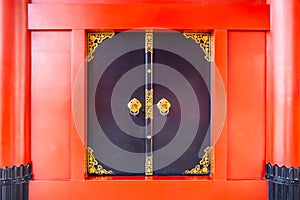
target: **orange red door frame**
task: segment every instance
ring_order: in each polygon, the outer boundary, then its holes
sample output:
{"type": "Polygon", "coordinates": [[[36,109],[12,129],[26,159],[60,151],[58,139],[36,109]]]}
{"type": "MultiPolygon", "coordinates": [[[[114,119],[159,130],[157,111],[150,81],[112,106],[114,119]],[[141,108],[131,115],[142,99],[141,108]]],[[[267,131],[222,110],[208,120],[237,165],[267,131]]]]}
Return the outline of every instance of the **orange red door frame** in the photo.
{"type": "MultiPolygon", "coordinates": [[[[88,4],[79,5],[71,4],[29,4],[28,11],[28,27],[30,31],[71,31],[71,91],[76,83],[78,71],[85,58],[85,30],[128,29],[140,27],[161,27],[180,30],[209,30],[213,32],[215,37],[215,60],[226,87],[227,75],[227,54],[228,30],[246,30],[269,31],[269,5],[231,5],[169,4],[126,4],[126,10],[123,4],[88,4]],[[151,10],[151,15],[146,14],[151,10]],[[220,20],[226,17],[226,21],[220,20]]],[[[178,199],[183,198],[196,199],[202,194],[211,199],[222,198],[232,199],[234,193],[237,200],[246,197],[254,199],[266,197],[267,183],[262,180],[227,180],[227,132],[226,122],[221,136],[215,148],[215,173],[211,180],[200,179],[195,177],[187,178],[188,180],[177,180],[169,178],[162,180],[136,180],[132,177],[123,181],[121,177],[116,180],[86,180],[85,171],[85,147],[81,140],[84,136],[80,135],[73,118],[71,122],[70,163],[70,177],[66,180],[57,180],[53,179],[35,180],[30,183],[30,198],[35,199],[47,199],[50,193],[54,199],[77,197],[78,199],[95,198],[99,195],[99,188],[105,192],[101,192],[101,196],[106,199],[115,199],[120,196],[136,199],[143,195],[146,199],[151,199],[155,196],[168,197],[175,195],[178,199]]],[[[28,30],[24,21],[13,23],[15,32],[13,41],[16,45],[12,45],[6,37],[11,33],[1,32],[1,41],[3,41],[1,48],[1,73],[1,98],[1,109],[8,105],[10,109],[1,111],[1,138],[5,138],[1,142],[1,165],[9,165],[30,162],[29,116],[30,110],[30,63],[29,54],[30,50],[28,30]],[[15,55],[23,55],[20,66],[16,59],[15,55]],[[19,41],[18,35],[26,36],[19,41]],[[7,90],[8,83],[14,83],[7,90]],[[20,79],[22,85],[16,85],[20,79]],[[4,132],[10,135],[4,137],[4,132]],[[17,29],[18,25],[24,29],[17,29]],[[2,80],[2,76],[8,78],[2,80]],[[14,95],[10,91],[15,91],[14,95]]],[[[6,7],[1,7],[5,17],[0,19],[7,24],[3,27],[7,30],[12,24],[8,23],[9,17],[16,18],[15,12],[21,10],[26,13],[26,6],[24,2],[12,9],[7,1],[6,7]]],[[[84,130],[84,117],[81,122],[84,130]]],[[[53,166],[49,166],[48,170],[52,170],[53,166]]],[[[25,14],[23,19],[27,19],[27,15],[25,14]]],[[[81,105],[85,106],[81,99],[81,105]]]]}
{"type": "MultiPolygon", "coordinates": [[[[48,31],[71,30],[71,76],[72,88],[74,88],[86,54],[85,49],[85,33],[89,30],[105,30],[109,29],[120,30],[142,27],[161,27],[178,30],[208,30],[213,32],[215,39],[215,62],[227,88],[227,50],[228,30],[246,30],[267,31],[269,27],[269,6],[265,5],[220,5],[178,4],[126,4],[126,9],[123,9],[124,4],[85,4],[81,5],[67,4],[29,4],[29,29],[34,32],[44,30],[48,31]],[[226,21],[220,21],[225,15],[226,21]],[[151,15],[146,14],[151,10],[151,15]]],[[[146,199],[150,199],[154,196],[168,197],[176,192],[178,198],[196,198],[201,192],[211,199],[220,198],[232,198],[232,193],[237,198],[249,197],[253,199],[266,196],[267,184],[262,180],[233,181],[227,180],[227,132],[225,123],[222,134],[215,147],[214,173],[211,180],[197,177],[172,178],[168,177],[134,178],[135,177],[95,178],[86,180],[85,167],[85,155],[84,128],[84,97],[78,103],[83,111],[80,120],[74,123],[74,118],[71,123],[71,159],[70,180],[55,180],[55,176],[50,174],[49,180],[35,180],[31,182],[30,192],[31,198],[45,198],[45,190],[51,188],[51,194],[56,198],[75,196],[79,198],[95,198],[99,195],[97,189],[102,188],[105,192],[100,195],[106,199],[115,199],[118,195],[134,199],[142,196],[146,199]],[[152,194],[144,196],[149,190],[152,194]],[[78,123],[82,129],[78,132],[78,123]],[[80,194],[75,192],[76,190],[80,190],[80,194]],[[62,187],[65,192],[61,194],[62,187]],[[238,192],[243,189],[243,193],[238,192]]],[[[84,96],[84,86],[80,93],[84,96]]],[[[80,79],[84,82],[84,76],[80,79]]]]}

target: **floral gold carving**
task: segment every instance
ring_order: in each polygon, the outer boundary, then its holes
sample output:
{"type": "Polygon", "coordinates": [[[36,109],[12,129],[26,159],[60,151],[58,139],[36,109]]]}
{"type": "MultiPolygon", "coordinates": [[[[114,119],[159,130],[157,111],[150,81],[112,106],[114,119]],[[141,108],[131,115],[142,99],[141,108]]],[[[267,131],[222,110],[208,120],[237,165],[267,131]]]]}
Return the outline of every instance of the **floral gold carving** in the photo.
{"type": "Polygon", "coordinates": [[[88,33],[88,62],[90,62],[94,57],[93,58],[93,53],[94,53],[96,49],[99,45],[101,43],[106,39],[108,38],[112,38],[115,34],[114,32],[103,32],[99,33],[88,33]]]}
{"type": "Polygon", "coordinates": [[[94,175],[112,175],[113,173],[111,170],[107,170],[102,167],[102,166],[98,164],[98,162],[94,156],[93,153],[93,149],[89,147],[88,148],[88,170],[89,174],[94,175]]]}
{"type": "Polygon", "coordinates": [[[193,39],[196,43],[200,45],[201,48],[205,54],[205,59],[210,62],[212,61],[211,50],[211,34],[209,33],[197,33],[187,32],[183,33],[186,38],[188,38],[193,39]]]}
{"type": "Polygon", "coordinates": [[[212,148],[208,147],[204,150],[205,153],[199,163],[194,168],[190,170],[186,170],[185,173],[187,175],[205,175],[209,174],[210,157],[210,153],[211,149],[212,148]]]}

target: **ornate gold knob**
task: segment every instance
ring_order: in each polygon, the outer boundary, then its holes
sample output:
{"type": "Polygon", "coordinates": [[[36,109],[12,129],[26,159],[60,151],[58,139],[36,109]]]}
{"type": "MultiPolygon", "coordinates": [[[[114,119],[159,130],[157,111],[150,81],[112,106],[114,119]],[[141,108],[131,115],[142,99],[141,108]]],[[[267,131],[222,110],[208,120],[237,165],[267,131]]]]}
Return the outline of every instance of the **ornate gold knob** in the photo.
{"type": "Polygon", "coordinates": [[[163,98],[157,103],[157,107],[160,111],[160,114],[164,116],[168,114],[169,112],[169,110],[171,106],[170,102],[166,99],[164,98],[163,98]]]}
{"type": "Polygon", "coordinates": [[[131,115],[135,116],[139,114],[139,111],[142,106],[142,105],[138,99],[134,98],[127,104],[128,109],[129,107],[130,113],[131,115]]]}

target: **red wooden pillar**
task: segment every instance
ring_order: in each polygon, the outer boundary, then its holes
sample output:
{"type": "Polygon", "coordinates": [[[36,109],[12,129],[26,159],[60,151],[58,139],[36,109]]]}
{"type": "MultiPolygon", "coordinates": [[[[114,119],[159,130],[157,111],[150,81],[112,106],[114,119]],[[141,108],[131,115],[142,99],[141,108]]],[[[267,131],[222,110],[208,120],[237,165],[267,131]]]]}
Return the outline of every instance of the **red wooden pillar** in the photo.
{"type": "Polygon", "coordinates": [[[267,78],[268,82],[267,87],[267,111],[268,115],[267,128],[268,139],[267,148],[267,162],[273,164],[284,165],[288,167],[293,166],[296,168],[300,166],[300,147],[299,143],[300,139],[300,64],[300,52],[300,2],[297,0],[288,0],[284,1],[280,0],[270,0],[271,8],[271,30],[268,35],[268,61],[267,78]]]}
{"type": "Polygon", "coordinates": [[[28,0],[1,0],[0,3],[0,167],[25,164],[30,161],[30,79],[30,37],[29,32],[27,29],[27,8],[28,0]]]}

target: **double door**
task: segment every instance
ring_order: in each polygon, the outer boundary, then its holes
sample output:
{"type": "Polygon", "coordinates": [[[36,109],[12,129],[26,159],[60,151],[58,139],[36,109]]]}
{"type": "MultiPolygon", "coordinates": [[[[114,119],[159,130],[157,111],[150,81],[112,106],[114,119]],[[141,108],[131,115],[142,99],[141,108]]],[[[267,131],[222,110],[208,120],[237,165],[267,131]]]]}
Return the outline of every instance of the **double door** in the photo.
{"type": "Polygon", "coordinates": [[[109,32],[87,33],[88,52],[87,69],[87,166],[88,175],[206,175],[210,174],[211,119],[211,38],[210,33],[184,33],[163,30],[165,31],[153,31],[109,32]]]}

